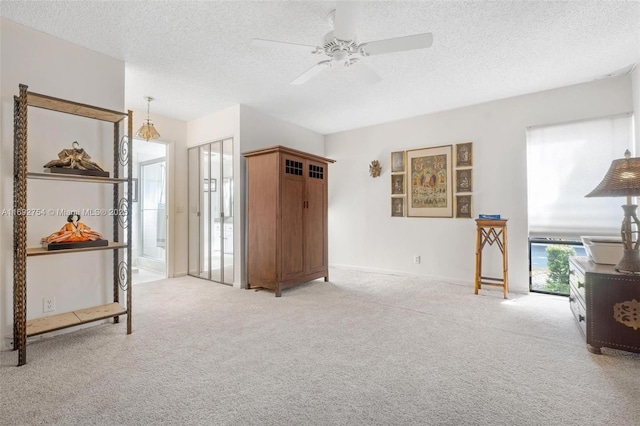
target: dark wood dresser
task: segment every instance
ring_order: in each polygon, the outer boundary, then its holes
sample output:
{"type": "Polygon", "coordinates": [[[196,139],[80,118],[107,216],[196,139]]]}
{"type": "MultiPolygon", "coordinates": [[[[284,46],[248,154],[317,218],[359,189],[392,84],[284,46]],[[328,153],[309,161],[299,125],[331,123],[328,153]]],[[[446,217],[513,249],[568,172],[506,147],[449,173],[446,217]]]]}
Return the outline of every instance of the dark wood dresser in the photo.
{"type": "Polygon", "coordinates": [[[621,274],[615,271],[613,265],[605,265],[597,264],[585,257],[571,257],[569,261],[570,275],[570,308],[586,338],[587,348],[592,353],[601,354],[600,347],[606,347],[633,352],[640,352],[640,275],[621,274]]]}

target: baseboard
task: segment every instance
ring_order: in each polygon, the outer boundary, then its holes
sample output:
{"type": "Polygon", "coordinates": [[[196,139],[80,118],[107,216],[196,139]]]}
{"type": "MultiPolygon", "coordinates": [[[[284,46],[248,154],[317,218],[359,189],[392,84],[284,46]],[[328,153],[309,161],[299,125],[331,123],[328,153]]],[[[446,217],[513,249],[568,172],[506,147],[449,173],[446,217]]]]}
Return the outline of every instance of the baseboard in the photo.
{"type": "MultiPolygon", "coordinates": [[[[435,281],[443,281],[455,285],[470,286],[472,289],[474,285],[474,280],[462,280],[458,278],[438,276],[425,274],[421,274],[398,270],[366,267],[342,264],[330,264],[329,267],[338,269],[351,270],[401,276],[415,277],[419,277],[435,281]]],[[[529,290],[515,290],[510,287],[510,293],[519,294],[529,294],[529,290]]],[[[242,283],[234,282],[233,287],[235,288],[246,289],[246,283],[242,283]]],[[[179,273],[175,273],[173,277],[180,277],[189,275],[187,271],[180,271],[179,273]]]]}
{"type": "Polygon", "coordinates": [[[333,264],[329,267],[339,269],[354,270],[364,272],[369,272],[386,274],[391,275],[426,278],[431,280],[444,281],[448,283],[462,285],[474,285],[474,280],[462,280],[457,278],[437,276],[425,274],[414,273],[405,271],[377,268],[366,267],[350,265],[337,264],[333,264]]]}
{"type": "MultiPolygon", "coordinates": [[[[398,270],[384,269],[341,264],[329,264],[330,268],[368,272],[411,277],[418,277],[436,281],[443,281],[447,283],[456,285],[469,286],[473,289],[474,284],[474,280],[465,280],[457,278],[437,276],[425,274],[421,274],[398,270]]],[[[511,285],[510,286],[509,293],[518,294],[530,294],[529,290],[513,289],[511,285]]]]}

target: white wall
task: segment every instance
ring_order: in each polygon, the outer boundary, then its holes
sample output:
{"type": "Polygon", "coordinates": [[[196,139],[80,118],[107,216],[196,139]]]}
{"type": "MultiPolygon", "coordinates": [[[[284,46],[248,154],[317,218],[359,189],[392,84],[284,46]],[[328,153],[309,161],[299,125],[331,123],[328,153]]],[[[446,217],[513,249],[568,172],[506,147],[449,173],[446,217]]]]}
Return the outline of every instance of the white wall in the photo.
{"type": "Polygon", "coordinates": [[[262,148],[278,145],[284,146],[324,157],[324,136],[318,133],[291,123],[285,122],[260,112],[253,108],[245,105],[240,105],[240,117],[241,145],[242,152],[246,152],[262,148]]]}
{"type": "Polygon", "coordinates": [[[188,122],[187,127],[187,147],[191,147],[232,137],[237,137],[239,133],[240,105],[235,105],[225,109],[199,118],[188,122]]]}
{"type": "MultiPolygon", "coordinates": [[[[337,161],[331,167],[329,197],[329,256],[331,265],[422,275],[472,284],[475,271],[475,222],[471,219],[439,218],[390,218],[390,152],[473,141],[473,216],[483,213],[497,213],[508,219],[509,273],[511,291],[528,292],[528,255],[526,161],[526,127],[536,125],[587,118],[632,111],[631,76],[624,76],[412,118],[326,136],[326,156],[337,161]],[[379,178],[370,178],[367,165],[373,160],[379,160],[384,171],[379,178]],[[421,255],[422,264],[413,264],[413,255],[421,255]]],[[[486,267],[488,276],[500,276],[498,259],[489,252],[486,267]]]]}
{"type": "MultiPolygon", "coordinates": [[[[18,94],[18,84],[28,84],[30,91],[124,112],[124,63],[1,18],[1,69],[2,129],[0,149],[0,197],[1,209],[11,210],[13,189],[13,96],[18,94]]],[[[89,253],[30,258],[27,264],[28,289],[27,310],[29,319],[42,316],[42,297],[56,297],[56,313],[107,303],[112,292],[112,270],[110,253],[91,252],[89,253]]],[[[107,169],[112,170],[112,157],[113,125],[34,108],[29,108],[29,171],[42,171],[42,165],[55,158],[61,149],[70,147],[76,139],[95,160],[107,169]]],[[[51,182],[29,180],[28,208],[51,208],[74,209],[110,207],[111,186],[74,183],[62,185],[51,182]]],[[[0,219],[0,330],[4,350],[12,337],[13,257],[12,217],[4,214],[0,219]]],[[[38,245],[40,238],[60,229],[66,222],[66,216],[49,216],[38,218],[28,218],[27,245],[38,245]]],[[[83,222],[108,236],[112,227],[112,217],[84,217],[83,222]]]]}

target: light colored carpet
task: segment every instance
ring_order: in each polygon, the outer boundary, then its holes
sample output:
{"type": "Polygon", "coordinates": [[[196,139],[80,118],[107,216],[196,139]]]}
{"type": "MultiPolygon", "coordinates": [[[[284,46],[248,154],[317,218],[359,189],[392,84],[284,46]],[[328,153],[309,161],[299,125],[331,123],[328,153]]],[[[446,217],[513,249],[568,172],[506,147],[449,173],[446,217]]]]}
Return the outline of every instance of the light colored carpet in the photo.
{"type": "Polygon", "coordinates": [[[29,344],[27,365],[17,368],[16,352],[1,353],[0,424],[15,425],[423,425],[640,425],[640,355],[604,349],[600,356],[589,353],[564,297],[540,295],[513,295],[505,302],[499,289],[489,289],[476,296],[469,286],[409,277],[331,269],[331,282],[315,281],[283,292],[281,299],[266,291],[241,290],[190,277],[141,284],[134,286],[134,333],[127,337],[124,324],[106,324],[29,344]]]}

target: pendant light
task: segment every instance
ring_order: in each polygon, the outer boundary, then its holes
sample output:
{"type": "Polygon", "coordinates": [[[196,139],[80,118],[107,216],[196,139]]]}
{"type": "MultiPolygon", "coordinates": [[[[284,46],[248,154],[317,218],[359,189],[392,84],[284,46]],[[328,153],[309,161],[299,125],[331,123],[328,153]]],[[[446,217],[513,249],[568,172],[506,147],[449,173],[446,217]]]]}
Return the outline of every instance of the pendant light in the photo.
{"type": "Polygon", "coordinates": [[[147,141],[154,139],[157,139],[161,136],[155,128],[153,122],[149,119],[150,102],[155,98],[148,96],[144,97],[146,98],[148,104],[147,113],[147,117],[143,124],[137,132],[136,136],[143,139],[147,141]]]}

